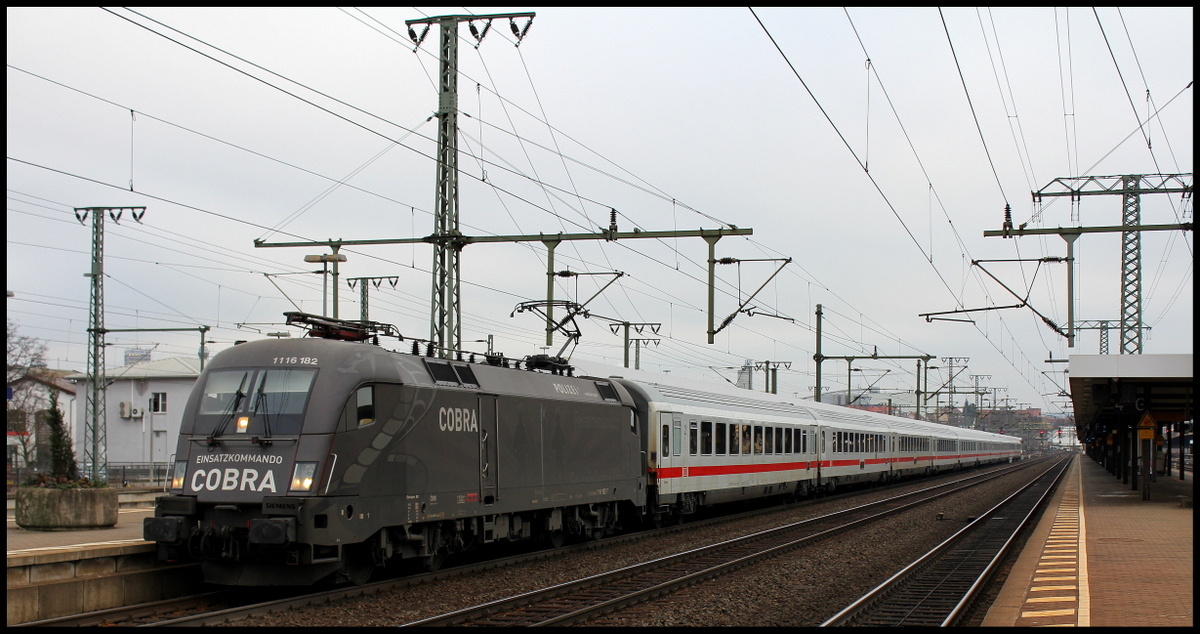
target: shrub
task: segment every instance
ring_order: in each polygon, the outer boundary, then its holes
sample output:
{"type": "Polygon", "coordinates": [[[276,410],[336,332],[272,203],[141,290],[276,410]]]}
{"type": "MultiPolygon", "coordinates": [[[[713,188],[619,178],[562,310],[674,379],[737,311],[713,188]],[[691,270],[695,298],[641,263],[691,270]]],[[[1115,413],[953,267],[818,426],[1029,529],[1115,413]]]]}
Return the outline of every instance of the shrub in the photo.
{"type": "Polygon", "coordinates": [[[50,405],[46,421],[49,431],[49,447],[51,466],[50,473],[42,473],[31,477],[22,482],[22,486],[27,487],[64,489],[89,488],[103,488],[108,486],[106,482],[95,482],[86,477],[79,476],[75,453],[64,420],[64,416],[58,404],[58,390],[51,390],[50,405]]]}

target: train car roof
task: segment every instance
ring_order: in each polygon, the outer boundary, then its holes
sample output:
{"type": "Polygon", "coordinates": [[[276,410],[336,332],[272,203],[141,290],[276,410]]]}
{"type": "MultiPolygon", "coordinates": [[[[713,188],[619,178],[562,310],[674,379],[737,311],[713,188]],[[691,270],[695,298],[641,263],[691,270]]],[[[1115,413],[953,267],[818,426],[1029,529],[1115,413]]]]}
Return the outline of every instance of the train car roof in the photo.
{"type": "Polygon", "coordinates": [[[578,373],[619,380],[628,387],[641,391],[649,401],[659,403],[678,403],[704,408],[733,410],[775,416],[811,415],[823,422],[877,428],[882,425],[898,433],[952,435],[962,439],[985,441],[1020,442],[1014,437],[967,429],[829,404],[743,389],[732,385],[682,379],[662,373],[655,373],[599,363],[581,361],[574,362],[578,373]]]}

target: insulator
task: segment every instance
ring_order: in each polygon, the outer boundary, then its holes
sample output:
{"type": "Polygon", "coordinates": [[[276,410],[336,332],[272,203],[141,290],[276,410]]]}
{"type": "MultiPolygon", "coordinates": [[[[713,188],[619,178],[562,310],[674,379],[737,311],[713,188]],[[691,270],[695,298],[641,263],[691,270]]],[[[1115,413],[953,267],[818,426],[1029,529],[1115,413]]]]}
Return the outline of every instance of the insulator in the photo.
{"type": "Polygon", "coordinates": [[[415,340],[412,343],[412,353],[415,357],[419,355],[419,342],[415,340]]]}

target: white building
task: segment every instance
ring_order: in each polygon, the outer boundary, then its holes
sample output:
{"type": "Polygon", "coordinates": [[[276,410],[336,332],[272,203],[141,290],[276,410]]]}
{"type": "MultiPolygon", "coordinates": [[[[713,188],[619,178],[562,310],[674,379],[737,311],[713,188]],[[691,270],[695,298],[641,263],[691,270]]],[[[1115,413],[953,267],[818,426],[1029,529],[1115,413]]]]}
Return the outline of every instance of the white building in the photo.
{"type": "MultiPolygon", "coordinates": [[[[155,361],[148,361],[106,370],[106,379],[109,384],[106,393],[106,456],[109,464],[169,463],[176,448],[184,407],[200,372],[198,358],[171,357],[155,361]]],[[[86,374],[74,374],[66,377],[78,383],[78,395],[75,401],[77,422],[73,436],[77,457],[82,464],[85,456],[84,446],[85,428],[89,423],[85,411],[89,384],[86,374]]]]}
{"type": "Polygon", "coordinates": [[[64,422],[72,436],[76,427],[76,385],[62,377],[67,373],[63,371],[42,369],[29,372],[7,386],[16,397],[10,396],[8,403],[8,427],[6,441],[6,459],[9,466],[26,467],[26,456],[32,462],[38,459],[38,449],[49,441],[44,435],[49,432],[42,423],[50,403],[50,394],[52,390],[59,392],[59,408],[63,412],[64,422]]]}

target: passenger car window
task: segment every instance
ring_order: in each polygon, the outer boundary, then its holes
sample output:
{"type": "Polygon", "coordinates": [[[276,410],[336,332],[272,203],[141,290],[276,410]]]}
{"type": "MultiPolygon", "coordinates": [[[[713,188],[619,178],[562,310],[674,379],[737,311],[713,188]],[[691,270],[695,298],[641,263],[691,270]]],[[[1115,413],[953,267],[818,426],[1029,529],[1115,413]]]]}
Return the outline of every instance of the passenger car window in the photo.
{"type": "Polygon", "coordinates": [[[690,455],[696,455],[698,448],[698,431],[697,424],[694,420],[689,423],[689,451],[690,455]]]}
{"type": "Polygon", "coordinates": [[[718,422],[715,427],[716,449],[715,453],[718,455],[722,455],[726,454],[727,441],[726,430],[726,423],[718,422]]]}
{"type": "Polygon", "coordinates": [[[701,441],[701,455],[711,455],[713,452],[712,425],[713,425],[711,421],[701,421],[701,433],[700,437],[701,441]]]}

